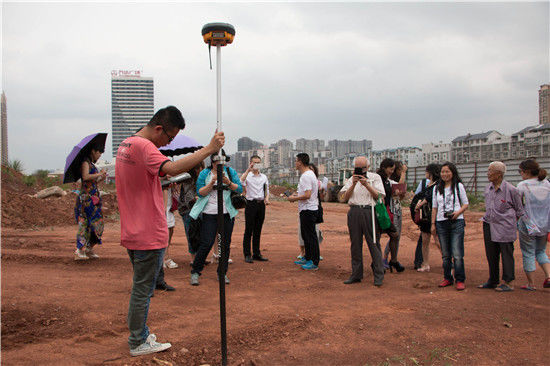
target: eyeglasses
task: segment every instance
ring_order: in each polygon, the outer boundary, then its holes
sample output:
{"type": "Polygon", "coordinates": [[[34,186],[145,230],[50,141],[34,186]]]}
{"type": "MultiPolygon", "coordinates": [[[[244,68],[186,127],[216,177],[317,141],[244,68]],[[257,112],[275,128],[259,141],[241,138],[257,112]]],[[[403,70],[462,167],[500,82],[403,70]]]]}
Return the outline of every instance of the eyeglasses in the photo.
{"type": "Polygon", "coordinates": [[[160,126],[162,127],[162,131],[165,133],[168,138],[168,143],[172,142],[175,137],[176,136],[170,136],[166,131],[164,127],[165,126],[160,126]]]}

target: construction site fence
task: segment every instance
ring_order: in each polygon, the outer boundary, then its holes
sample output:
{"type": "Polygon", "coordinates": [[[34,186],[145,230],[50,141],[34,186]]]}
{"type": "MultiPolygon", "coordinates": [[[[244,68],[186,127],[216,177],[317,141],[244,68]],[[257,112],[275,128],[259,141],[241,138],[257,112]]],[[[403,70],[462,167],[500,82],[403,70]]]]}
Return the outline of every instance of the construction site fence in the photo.
{"type": "MultiPolygon", "coordinates": [[[[468,192],[476,194],[483,194],[485,188],[488,183],[487,173],[488,167],[491,162],[470,162],[472,163],[456,164],[460,177],[468,192]]],[[[504,160],[503,162],[506,166],[505,180],[515,185],[521,182],[522,178],[519,172],[519,164],[524,160],[504,160]]],[[[417,185],[425,178],[425,172],[426,166],[420,166],[416,167],[410,167],[407,172],[406,181],[409,189],[416,189],[417,185]]],[[[286,176],[269,177],[271,184],[282,184],[297,185],[300,177],[296,174],[286,176]]],[[[327,177],[329,181],[336,185],[343,185],[343,174],[340,172],[329,174],[320,174],[320,179],[327,177]]],[[[550,156],[536,159],[541,167],[550,173],[550,156]]],[[[352,172],[350,171],[345,175],[349,176],[352,172]]]]}

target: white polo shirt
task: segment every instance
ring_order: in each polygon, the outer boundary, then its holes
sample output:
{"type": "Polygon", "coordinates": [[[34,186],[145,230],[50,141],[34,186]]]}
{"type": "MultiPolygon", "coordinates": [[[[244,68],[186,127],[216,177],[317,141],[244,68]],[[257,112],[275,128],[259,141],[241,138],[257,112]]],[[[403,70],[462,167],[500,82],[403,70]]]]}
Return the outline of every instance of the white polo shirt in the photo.
{"type": "Polygon", "coordinates": [[[243,187],[246,187],[246,200],[264,200],[269,194],[269,185],[267,175],[260,173],[256,176],[253,172],[249,172],[245,179],[242,183],[243,187]],[[267,191],[264,194],[264,184],[267,191]]]}

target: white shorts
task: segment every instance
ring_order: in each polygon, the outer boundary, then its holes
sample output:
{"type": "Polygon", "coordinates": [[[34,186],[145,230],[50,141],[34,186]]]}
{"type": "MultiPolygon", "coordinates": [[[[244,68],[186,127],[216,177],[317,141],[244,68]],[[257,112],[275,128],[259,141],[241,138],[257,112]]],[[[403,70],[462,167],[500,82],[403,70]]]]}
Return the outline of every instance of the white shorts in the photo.
{"type": "Polygon", "coordinates": [[[167,209],[166,213],[167,225],[168,228],[172,228],[175,227],[175,217],[174,213],[167,209]]]}

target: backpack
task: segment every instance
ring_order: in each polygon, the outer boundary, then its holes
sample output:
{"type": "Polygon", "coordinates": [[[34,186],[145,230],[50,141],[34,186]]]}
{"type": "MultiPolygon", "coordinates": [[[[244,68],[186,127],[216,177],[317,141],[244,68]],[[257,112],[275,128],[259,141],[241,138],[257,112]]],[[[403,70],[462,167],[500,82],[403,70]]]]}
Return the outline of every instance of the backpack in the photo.
{"type": "MultiPolygon", "coordinates": [[[[417,203],[426,197],[427,180],[423,178],[422,183],[422,188],[420,192],[416,194],[411,201],[410,206],[411,217],[413,221],[419,226],[426,225],[430,223],[431,217],[431,205],[427,204],[423,205],[419,211],[415,210],[417,203]]],[[[430,188],[433,189],[433,187],[430,188]]]]}

